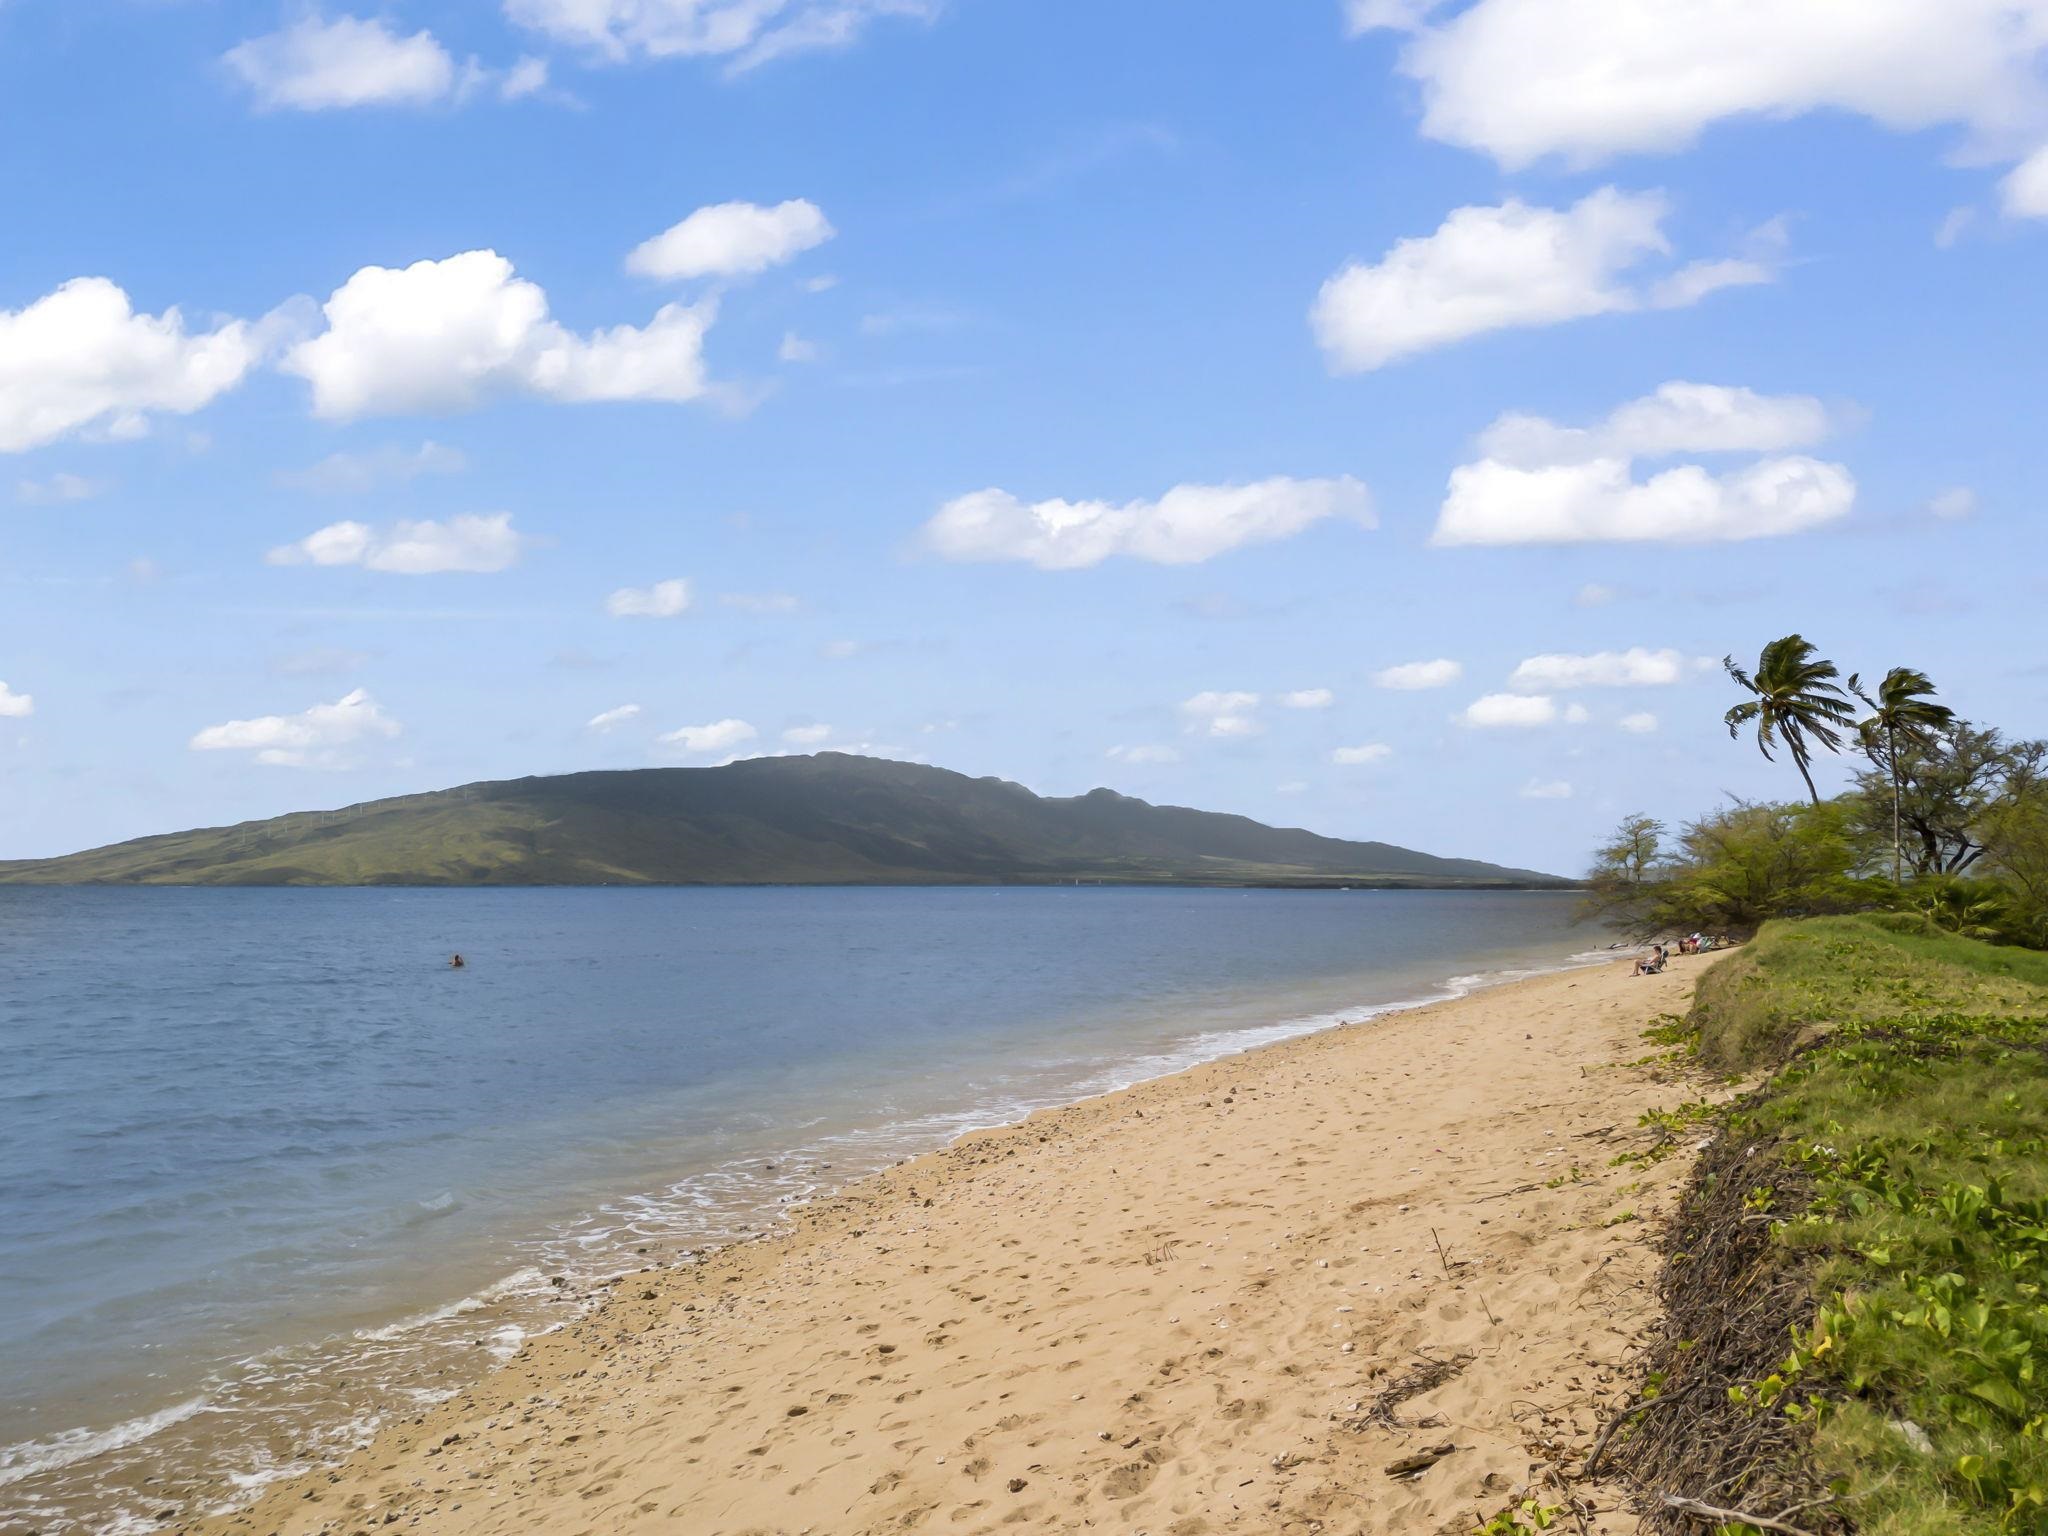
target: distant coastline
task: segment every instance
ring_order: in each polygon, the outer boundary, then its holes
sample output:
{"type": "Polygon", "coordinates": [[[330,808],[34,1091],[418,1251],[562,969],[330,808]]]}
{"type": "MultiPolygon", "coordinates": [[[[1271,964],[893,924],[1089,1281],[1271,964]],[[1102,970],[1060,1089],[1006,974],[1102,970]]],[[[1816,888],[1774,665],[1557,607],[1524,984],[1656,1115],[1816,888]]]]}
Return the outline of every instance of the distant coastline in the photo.
{"type": "Polygon", "coordinates": [[[50,859],[0,861],[0,884],[318,886],[1108,885],[1162,885],[1294,889],[1564,889],[1578,884],[1544,872],[1265,825],[1247,817],[1153,804],[1100,789],[1075,797],[1042,797],[1015,783],[916,764],[833,753],[749,760],[712,768],[609,771],[491,782],[242,824],[152,836],[50,859]]]}

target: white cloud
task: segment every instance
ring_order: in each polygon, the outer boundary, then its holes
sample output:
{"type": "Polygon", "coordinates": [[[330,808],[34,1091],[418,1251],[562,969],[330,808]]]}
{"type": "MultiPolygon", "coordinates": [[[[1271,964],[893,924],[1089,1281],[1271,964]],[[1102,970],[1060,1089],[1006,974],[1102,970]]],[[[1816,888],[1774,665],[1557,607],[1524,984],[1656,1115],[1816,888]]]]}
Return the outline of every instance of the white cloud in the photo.
{"type": "Polygon", "coordinates": [[[689,582],[683,579],[670,579],[657,582],[646,588],[624,588],[614,591],[607,600],[606,610],[612,617],[636,617],[667,618],[679,616],[690,608],[692,598],[689,582]]]}
{"type": "Polygon", "coordinates": [[[1115,555],[1162,564],[1197,563],[1242,546],[1291,537],[1327,517],[1344,517],[1366,527],[1375,526],[1367,487],[1351,477],[1305,480],[1278,477],[1245,485],[1179,485],[1156,500],[1125,502],[1047,500],[1027,504],[999,488],[980,491],[948,501],[923,529],[923,544],[948,561],[1025,561],[1046,571],[1091,567],[1115,555]]]}
{"type": "Polygon", "coordinates": [[[26,718],[34,713],[34,697],[30,694],[15,692],[5,680],[0,680],[0,718],[26,718]]]}
{"type": "Polygon", "coordinates": [[[59,472],[42,481],[24,479],[17,481],[16,500],[29,505],[50,505],[85,501],[103,494],[110,488],[108,482],[65,472],[59,472]]]}
{"type": "Polygon", "coordinates": [[[818,362],[822,352],[817,344],[801,337],[795,331],[785,331],[777,350],[777,356],[780,361],[793,364],[818,362]]]}
{"type": "Polygon", "coordinates": [[[1565,723],[1572,725],[1582,725],[1588,723],[1591,718],[1590,711],[1582,704],[1575,702],[1567,706],[1563,712],[1562,717],[1565,723]]]}
{"type": "Polygon", "coordinates": [[[1958,486],[1941,491],[1928,502],[1927,509],[1930,514],[1945,521],[1960,521],[1973,516],[1978,509],[1979,499],[1976,492],[1970,487],[1958,486]]]}
{"type": "Polygon", "coordinates": [[[1334,372],[1361,372],[1490,331],[1539,326],[1646,307],[1683,307],[1727,286],[1771,280],[1772,272],[1762,258],[1694,264],[1644,288],[1636,282],[1644,261],[1671,253],[1662,226],[1669,207],[1661,192],[1627,193],[1606,186],[1561,211],[1510,200],[1498,206],[1468,206],[1455,209],[1432,235],[1401,240],[1377,263],[1352,262],[1324,283],[1310,314],[1311,326],[1334,372]]]}
{"type": "Polygon", "coordinates": [[[682,727],[659,736],[662,743],[679,746],[686,752],[699,755],[728,751],[756,738],[758,733],[755,727],[743,720],[729,718],[703,725],[682,727]]]}
{"type": "Polygon", "coordinates": [[[699,208],[664,232],[641,243],[625,258],[627,271],[661,281],[751,275],[785,263],[833,238],[836,232],[816,204],[804,199],[791,199],[770,207],[736,201],[699,208]]]}
{"type": "Polygon", "coordinates": [[[1179,708],[1189,721],[1186,728],[1190,733],[1201,733],[1220,738],[1241,738],[1261,734],[1263,728],[1253,716],[1262,699],[1258,693],[1238,691],[1203,691],[1183,701],[1179,708]]]}
{"type": "Polygon", "coordinates": [[[1598,583],[1585,583],[1573,595],[1573,605],[1582,608],[1591,608],[1605,606],[1615,601],[1620,594],[1613,587],[1598,583]]]}
{"type": "Polygon", "coordinates": [[[781,733],[781,739],[791,746],[809,747],[819,745],[831,736],[833,728],[827,724],[814,724],[786,729],[781,733]]]}
{"type": "Polygon", "coordinates": [[[1668,456],[1683,453],[1772,453],[1813,446],[1825,440],[1836,427],[1833,415],[1818,398],[1800,395],[1768,396],[1745,388],[1672,381],[1649,395],[1627,402],[1590,428],[1563,427],[1542,417],[1513,412],[1500,416],[1480,435],[1479,446],[1485,457],[1526,468],[1588,463],[1605,459],[1668,456]]]}
{"type": "Polygon", "coordinates": [[[1624,716],[1617,722],[1620,729],[1631,734],[1650,734],[1658,731],[1659,721],[1655,714],[1648,712],[1636,712],[1624,716]]]}
{"type": "Polygon", "coordinates": [[[1968,205],[1961,205],[1950,210],[1936,228],[1934,243],[1937,248],[1947,250],[1957,245],[1976,220],[1978,210],[1968,205]]]}
{"type": "Polygon", "coordinates": [[[1546,696],[1500,693],[1481,697],[1468,706],[1461,718],[1466,725],[1482,728],[1509,727],[1514,728],[1538,726],[1553,723],[1559,715],[1554,700],[1546,696]]]}
{"type": "Polygon", "coordinates": [[[1381,743],[1370,743],[1353,746],[1337,748],[1330,753],[1330,760],[1337,765],[1364,765],[1382,760],[1392,755],[1392,747],[1381,743]]]}
{"type": "Polygon", "coordinates": [[[231,721],[201,730],[188,742],[191,751],[229,750],[252,751],[260,764],[302,768],[345,768],[357,761],[356,749],[372,740],[396,737],[402,730],[363,689],[354,690],[333,704],[318,704],[300,713],[231,721]]]}
{"type": "Polygon", "coordinates": [[[335,452],[304,470],[281,472],[276,478],[280,485],[327,494],[364,494],[386,483],[405,483],[423,475],[459,473],[467,468],[467,458],[461,451],[428,440],[412,451],[388,445],[359,452],[335,452]]]}
{"type": "Polygon", "coordinates": [[[126,292],[104,277],[73,278],[19,311],[0,310],[0,452],[21,452],[83,430],[118,439],[146,433],[150,413],[191,414],[238,385],[259,361],[265,345],[262,328],[240,320],[224,321],[211,331],[187,333],[180,311],[172,306],[156,316],[135,313],[126,292]]]}
{"type": "Polygon", "coordinates": [[[381,20],[309,15],[284,29],[243,42],[224,55],[223,62],[251,90],[259,109],[315,110],[386,105],[422,107],[452,98],[460,88],[460,74],[454,60],[428,30],[402,37],[381,20]]]}
{"type": "Polygon", "coordinates": [[[1638,482],[1633,460],[1682,453],[1776,452],[1817,442],[1838,425],[1829,409],[1810,396],[1764,396],[1748,389],[1675,382],[1619,408],[1593,427],[1571,428],[1519,412],[1501,416],[1480,435],[1481,460],[1454,469],[1432,541],[1439,545],[1637,541],[1704,542],[1779,536],[1817,527],[1846,515],[1854,502],[1855,482],[1845,466],[1786,453],[1720,474],[1695,464],[1671,468],[1638,482]]]}
{"type": "Polygon", "coordinates": [[[1333,691],[1327,688],[1313,688],[1281,693],[1275,700],[1283,708],[1302,710],[1317,710],[1331,707],[1336,700],[1333,691]]]}
{"type": "Polygon", "coordinates": [[[1634,646],[1626,651],[1585,654],[1550,653],[1533,656],[1521,662],[1510,677],[1509,687],[1517,691],[1537,693],[1595,687],[1642,686],[1666,686],[1678,683],[1684,675],[1685,657],[1675,649],[1652,650],[1634,646]]]}
{"type": "Polygon", "coordinates": [[[802,607],[800,600],[792,594],[778,592],[750,593],[722,593],[718,601],[725,606],[751,613],[767,615],[778,615],[796,612],[802,607]]]}
{"type": "Polygon", "coordinates": [[[1573,798],[1574,789],[1569,782],[1560,780],[1550,781],[1532,780],[1519,791],[1520,798],[1546,800],[1560,800],[1573,798]]]}
{"type": "Polygon", "coordinates": [[[850,638],[840,638],[828,642],[820,647],[820,654],[823,659],[832,660],[849,660],[860,654],[866,648],[861,641],[850,638]]]}
{"type": "Polygon", "coordinates": [[[870,22],[883,17],[928,18],[937,12],[940,0],[505,0],[505,12],[513,22],[616,61],[639,55],[656,58],[696,56],[726,57],[734,69],[743,70],[791,53],[849,47],[870,22]]]}
{"type": "Polygon", "coordinates": [[[312,384],[314,414],[332,419],[405,412],[444,412],[471,408],[494,395],[524,393],[564,402],[645,400],[681,403],[709,395],[702,341],[716,311],[711,301],[662,307],[644,328],[622,325],[580,337],[551,319],[546,295],[538,285],[515,276],[512,263],[491,250],[475,250],[398,269],[370,266],[358,270],[324,302],[327,330],[291,348],[281,366],[312,384]]]}
{"type": "Polygon", "coordinates": [[[1446,686],[1459,680],[1463,674],[1462,664],[1454,660],[1441,658],[1391,666],[1375,672],[1372,680],[1379,688],[1406,691],[1426,690],[1446,686]]]}
{"type": "Polygon", "coordinates": [[[1599,541],[1710,542],[1788,535],[1822,526],[1847,514],[1854,501],[1855,483],[1845,467],[1800,456],[1769,459],[1745,469],[1715,476],[1699,466],[1677,467],[1636,483],[1625,460],[1597,460],[1584,464],[1525,469],[1488,460],[1454,469],[1432,542],[1440,545],[1560,543],[1599,541]]]}
{"type": "Polygon", "coordinates": [[[602,712],[591,718],[585,725],[588,730],[604,733],[639,716],[642,712],[641,706],[636,703],[628,703],[602,712]]]}
{"type": "Polygon", "coordinates": [[[1130,765],[1163,764],[1178,762],[1180,758],[1179,750],[1167,745],[1115,745],[1108,749],[1105,756],[1111,760],[1130,765]]]}
{"type": "Polygon", "coordinates": [[[528,56],[520,59],[506,71],[499,85],[500,98],[509,101],[519,100],[539,93],[546,88],[549,80],[549,67],[546,60],[528,56]]]}
{"type": "Polygon", "coordinates": [[[527,540],[511,526],[509,513],[455,515],[445,522],[400,520],[385,530],[352,520],[329,524],[298,542],[269,550],[265,560],[272,565],[359,565],[374,571],[409,575],[501,572],[516,563],[527,540]]]}
{"type": "Polygon", "coordinates": [[[1665,0],[1649,12],[1636,0],[1480,0],[1429,26],[1424,17],[1441,5],[1353,7],[1355,25],[1411,28],[1399,67],[1422,86],[1424,134],[1486,153],[1510,169],[1552,154],[1581,167],[1616,154],[1683,150],[1716,121],[1740,117],[1784,118],[1830,109],[1865,116],[1897,131],[1964,124],[1980,153],[1997,154],[2039,130],[2048,106],[2039,66],[2048,42],[2048,6],[2041,0],[1862,0],[1858,3],[1776,0],[1665,0]]]}
{"type": "Polygon", "coordinates": [[[2043,146],[2029,156],[2000,183],[2002,207],[2007,216],[2029,218],[2048,218],[2048,146],[2043,146]]]}

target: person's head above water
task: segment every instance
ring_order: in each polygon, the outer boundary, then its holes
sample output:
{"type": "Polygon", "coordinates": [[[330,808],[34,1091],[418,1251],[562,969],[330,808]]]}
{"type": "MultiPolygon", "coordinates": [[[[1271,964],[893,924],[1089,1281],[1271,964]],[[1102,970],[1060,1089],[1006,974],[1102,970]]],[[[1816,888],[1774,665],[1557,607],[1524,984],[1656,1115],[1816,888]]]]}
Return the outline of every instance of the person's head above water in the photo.
{"type": "Polygon", "coordinates": [[[464,966],[465,962],[463,957],[460,953],[456,953],[451,958],[449,963],[452,968],[459,968],[464,966]]]}

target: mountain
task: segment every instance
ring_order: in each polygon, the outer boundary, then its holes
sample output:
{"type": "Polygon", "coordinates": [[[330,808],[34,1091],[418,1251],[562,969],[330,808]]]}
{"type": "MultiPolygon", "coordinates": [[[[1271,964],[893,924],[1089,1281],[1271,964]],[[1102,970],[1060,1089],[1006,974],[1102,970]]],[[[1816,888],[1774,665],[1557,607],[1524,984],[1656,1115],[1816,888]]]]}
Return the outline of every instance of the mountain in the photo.
{"type": "Polygon", "coordinates": [[[826,752],[808,756],[751,759],[718,767],[602,771],[484,783],[220,828],[149,837],[58,858],[0,862],[0,883],[355,885],[1042,883],[1081,879],[1228,884],[1560,885],[1556,877],[1465,859],[1442,858],[1383,843],[1342,841],[1235,816],[1146,803],[1103,788],[1072,798],[1044,798],[1014,783],[919,765],[826,752]]]}

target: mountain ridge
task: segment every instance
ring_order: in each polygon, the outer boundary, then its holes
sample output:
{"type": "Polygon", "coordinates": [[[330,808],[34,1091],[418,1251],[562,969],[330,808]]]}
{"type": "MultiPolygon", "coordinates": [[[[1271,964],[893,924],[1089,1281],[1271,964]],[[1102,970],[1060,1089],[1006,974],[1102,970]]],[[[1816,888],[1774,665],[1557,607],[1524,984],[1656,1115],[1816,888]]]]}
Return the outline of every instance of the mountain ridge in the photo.
{"type": "Polygon", "coordinates": [[[1012,781],[885,759],[825,753],[749,759],[717,767],[602,770],[498,780],[219,827],[149,836],[49,859],[0,861],[0,884],[429,885],[1057,883],[1070,880],[1236,885],[1564,886],[1572,883],[1540,872],[1428,854],[1389,843],[1328,838],[1301,828],[1275,828],[1239,815],[1152,804],[1102,787],[1073,797],[1043,797],[1012,781]]]}

